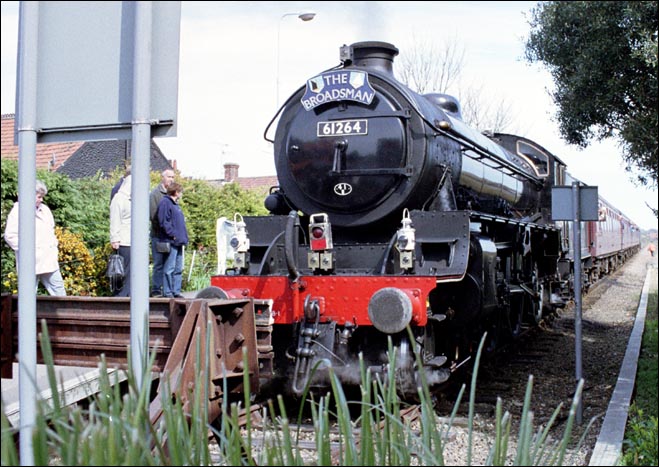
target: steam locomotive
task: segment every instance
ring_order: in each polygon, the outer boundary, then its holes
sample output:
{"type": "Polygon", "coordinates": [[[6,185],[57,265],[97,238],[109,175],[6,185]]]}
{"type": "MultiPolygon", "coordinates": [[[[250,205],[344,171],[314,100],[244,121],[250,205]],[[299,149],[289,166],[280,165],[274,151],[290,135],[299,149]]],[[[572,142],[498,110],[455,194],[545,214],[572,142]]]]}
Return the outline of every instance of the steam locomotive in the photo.
{"type": "MultiPolygon", "coordinates": [[[[568,225],[551,220],[551,187],[572,181],[563,162],[536,142],[512,134],[482,134],[463,123],[457,99],[445,94],[417,94],[395,79],[392,66],[399,49],[386,42],[361,42],[340,48],[341,65],[312,77],[287,100],[280,110],[273,145],[279,186],[273,188],[264,203],[272,215],[238,218],[230,240],[234,267],[211,278],[211,287],[199,293],[199,297],[237,298],[250,297],[270,303],[272,320],[272,381],[282,378],[296,395],[307,387],[322,388],[329,384],[329,367],[346,384],[359,382],[360,355],[370,372],[385,374],[393,370],[400,394],[416,395],[421,367],[430,385],[442,385],[459,366],[469,360],[484,332],[488,330],[489,348],[539,322],[545,314],[568,303],[572,292],[574,255],[568,225]],[[396,351],[394,360],[387,351],[390,338],[396,351]]],[[[583,237],[582,257],[586,284],[614,268],[639,246],[639,228],[600,199],[610,228],[593,227],[583,237]],[[606,248],[597,243],[598,232],[612,235],[606,248]],[[626,243],[612,238],[626,226],[626,243]]]]}

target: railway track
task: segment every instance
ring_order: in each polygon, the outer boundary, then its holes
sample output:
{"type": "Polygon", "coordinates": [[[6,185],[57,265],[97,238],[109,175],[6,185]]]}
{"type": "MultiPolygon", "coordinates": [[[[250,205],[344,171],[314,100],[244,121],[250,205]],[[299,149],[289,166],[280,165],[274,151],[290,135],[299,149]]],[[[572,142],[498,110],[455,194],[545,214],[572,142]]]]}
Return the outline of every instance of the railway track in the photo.
{"type": "MultiPolygon", "coordinates": [[[[547,423],[555,409],[563,404],[551,431],[552,435],[559,436],[563,433],[577,382],[575,376],[575,358],[574,307],[570,305],[542,323],[539,327],[530,330],[494,358],[482,362],[477,381],[475,409],[480,429],[491,438],[495,417],[495,405],[500,398],[504,411],[510,412],[513,423],[513,434],[517,430],[523,407],[523,403],[529,375],[533,375],[533,390],[531,404],[536,428],[547,423]]],[[[583,410],[583,424],[574,426],[573,439],[575,443],[583,435],[585,440],[572,465],[586,465],[597,440],[598,434],[621,369],[646,273],[645,258],[638,254],[613,274],[601,278],[583,298],[582,339],[582,366],[585,383],[582,396],[583,410]],[[585,430],[592,419],[592,426],[585,430]]],[[[447,395],[438,406],[439,413],[444,414],[453,408],[453,400],[447,395]]],[[[468,405],[464,400],[458,411],[459,416],[468,416],[468,405]]]]}
{"type": "MultiPolygon", "coordinates": [[[[248,435],[245,430],[241,440],[246,444],[251,443],[253,460],[252,465],[259,465],[257,459],[267,447],[273,445],[273,439],[282,439],[282,431],[276,428],[262,415],[265,405],[255,404],[250,407],[252,432],[248,435]]],[[[317,429],[310,420],[306,419],[300,424],[290,424],[291,436],[304,461],[310,465],[315,463],[318,449],[317,429]]],[[[333,423],[326,435],[329,440],[328,444],[323,441],[323,449],[330,449],[333,466],[339,464],[341,450],[345,448],[346,441],[342,436],[337,424],[333,423]]],[[[399,418],[402,423],[412,425],[420,421],[421,408],[417,405],[412,405],[400,410],[399,418]]],[[[223,461],[214,435],[209,433],[209,449],[214,465],[221,465],[223,461]]],[[[243,430],[247,424],[248,416],[244,409],[239,413],[239,422],[243,430]]],[[[355,428],[351,432],[358,448],[361,441],[359,429],[355,428]]],[[[378,429],[383,430],[385,422],[381,422],[378,429]]],[[[420,435],[419,429],[412,434],[420,435]]],[[[443,419],[444,424],[449,420],[443,419]]]]}

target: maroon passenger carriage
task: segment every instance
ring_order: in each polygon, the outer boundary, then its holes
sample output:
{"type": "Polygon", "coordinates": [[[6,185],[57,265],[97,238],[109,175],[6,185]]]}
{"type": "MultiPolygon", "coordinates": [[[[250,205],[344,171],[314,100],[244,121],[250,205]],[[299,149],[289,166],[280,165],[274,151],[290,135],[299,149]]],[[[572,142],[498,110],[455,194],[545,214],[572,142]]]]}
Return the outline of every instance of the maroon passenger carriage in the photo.
{"type": "Polygon", "coordinates": [[[588,277],[588,283],[595,282],[600,276],[608,274],[616,269],[640,249],[640,228],[630,219],[600,196],[599,201],[599,222],[589,222],[586,237],[591,260],[587,262],[587,268],[583,271],[588,277]]]}
{"type": "MultiPolygon", "coordinates": [[[[581,246],[582,278],[583,290],[585,291],[602,276],[607,275],[614,271],[632,256],[640,250],[641,232],[639,227],[623,213],[599,195],[598,200],[598,221],[581,222],[581,246]]],[[[572,222],[566,221],[556,222],[561,227],[562,235],[561,241],[565,252],[565,264],[560,269],[565,276],[571,276],[573,272],[574,253],[573,248],[573,233],[572,222]]],[[[569,186],[575,181],[581,182],[566,172],[564,184],[569,186]]]]}

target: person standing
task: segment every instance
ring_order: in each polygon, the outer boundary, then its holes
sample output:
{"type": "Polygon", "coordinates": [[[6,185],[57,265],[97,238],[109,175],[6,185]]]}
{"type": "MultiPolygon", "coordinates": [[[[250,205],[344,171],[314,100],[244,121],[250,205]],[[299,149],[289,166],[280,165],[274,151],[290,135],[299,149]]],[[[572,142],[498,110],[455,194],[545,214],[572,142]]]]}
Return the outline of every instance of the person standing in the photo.
{"type": "MultiPolygon", "coordinates": [[[[55,234],[55,223],[51,210],[42,202],[48,191],[45,183],[40,180],[36,180],[35,239],[35,271],[37,279],[37,285],[40,281],[51,296],[66,296],[66,292],[58,261],[58,240],[55,234]]],[[[19,202],[17,201],[13,206],[8,216],[4,236],[5,242],[15,251],[17,266],[19,261],[19,202]]]]}
{"type": "Polygon", "coordinates": [[[127,176],[131,175],[131,165],[127,164],[125,168],[125,173],[116,183],[111,190],[111,193],[110,202],[118,192],[127,176]]]}
{"type": "Polygon", "coordinates": [[[178,203],[182,195],[183,190],[180,184],[172,182],[167,190],[167,194],[159,203],[157,214],[160,227],[159,242],[166,242],[170,244],[169,253],[164,253],[165,260],[163,267],[163,296],[173,298],[183,297],[181,293],[183,264],[183,247],[188,244],[188,236],[186,222],[182,211],[178,203]]]}
{"type": "Polygon", "coordinates": [[[119,255],[123,257],[124,267],[124,276],[122,284],[120,288],[112,284],[113,288],[112,292],[114,296],[126,297],[130,297],[130,262],[131,256],[130,252],[131,238],[131,176],[127,175],[117,193],[112,199],[110,206],[110,242],[112,247],[119,255]]]}
{"type": "Polygon", "coordinates": [[[150,194],[150,198],[151,242],[151,246],[153,262],[151,297],[160,297],[163,293],[163,267],[165,259],[165,254],[158,252],[156,247],[160,234],[160,227],[157,214],[159,204],[163,197],[167,195],[167,190],[169,186],[174,180],[175,174],[172,169],[166,169],[161,172],[161,183],[152,190],[150,194]]]}

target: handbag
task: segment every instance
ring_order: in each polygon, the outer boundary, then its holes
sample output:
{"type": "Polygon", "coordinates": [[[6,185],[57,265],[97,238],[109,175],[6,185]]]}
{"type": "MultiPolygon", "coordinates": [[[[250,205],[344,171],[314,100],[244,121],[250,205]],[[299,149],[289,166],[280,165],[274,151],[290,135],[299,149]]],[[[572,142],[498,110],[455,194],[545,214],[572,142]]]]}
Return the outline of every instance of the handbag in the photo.
{"type": "Polygon", "coordinates": [[[170,251],[170,243],[165,241],[165,242],[156,241],[156,251],[160,253],[169,253],[170,251]]]}
{"type": "Polygon", "coordinates": [[[106,276],[111,279],[123,279],[125,274],[124,261],[123,257],[117,253],[113,253],[109,256],[108,263],[106,272],[106,276]]]}

